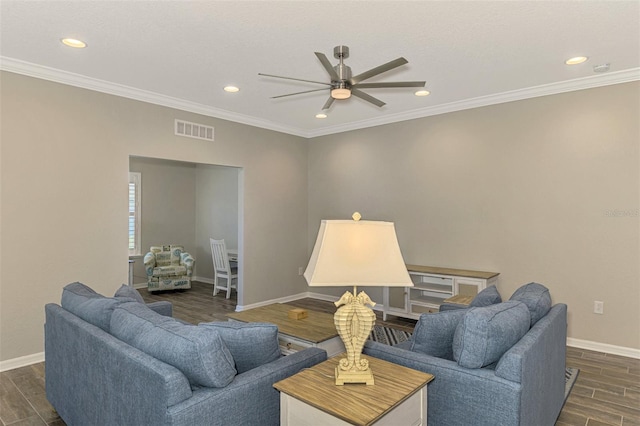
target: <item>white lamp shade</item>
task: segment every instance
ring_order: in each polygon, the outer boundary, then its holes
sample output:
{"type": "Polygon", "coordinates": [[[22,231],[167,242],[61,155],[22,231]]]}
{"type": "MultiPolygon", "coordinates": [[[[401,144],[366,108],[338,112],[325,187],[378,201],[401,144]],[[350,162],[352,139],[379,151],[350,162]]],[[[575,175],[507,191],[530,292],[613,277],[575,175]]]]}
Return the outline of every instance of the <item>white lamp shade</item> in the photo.
{"type": "Polygon", "coordinates": [[[340,220],[322,220],[315,245],[304,276],[310,286],[413,286],[398,244],[393,222],[340,220]]]}

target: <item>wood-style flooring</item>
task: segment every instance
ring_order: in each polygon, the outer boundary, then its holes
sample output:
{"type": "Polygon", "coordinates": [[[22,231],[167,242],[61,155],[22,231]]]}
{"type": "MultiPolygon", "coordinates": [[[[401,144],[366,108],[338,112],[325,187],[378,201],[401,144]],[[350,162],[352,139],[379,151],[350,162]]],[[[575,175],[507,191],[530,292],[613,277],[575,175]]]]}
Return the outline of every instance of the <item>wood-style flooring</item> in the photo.
{"type": "MultiPolygon", "coordinates": [[[[581,370],[577,381],[555,426],[599,426],[603,425],[640,426],[640,360],[568,347],[567,352],[567,365],[581,370]]],[[[3,426],[44,426],[61,426],[65,424],[57,415],[45,397],[44,379],[45,363],[38,363],[32,365],[0,373],[0,421],[3,426]]],[[[144,289],[139,290],[146,302],[165,300],[172,301],[174,317],[193,323],[227,320],[226,314],[235,311],[235,292],[228,301],[223,292],[212,297],[212,287],[208,284],[194,282],[192,290],[163,292],[150,294],[144,289]]],[[[292,302],[294,306],[332,313],[336,307],[330,302],[307,298],[292,302]]],[[[415,321],[390,316],[387,321],[382,321],[380,313],[377,323],[412,331],[415,321]]]]}

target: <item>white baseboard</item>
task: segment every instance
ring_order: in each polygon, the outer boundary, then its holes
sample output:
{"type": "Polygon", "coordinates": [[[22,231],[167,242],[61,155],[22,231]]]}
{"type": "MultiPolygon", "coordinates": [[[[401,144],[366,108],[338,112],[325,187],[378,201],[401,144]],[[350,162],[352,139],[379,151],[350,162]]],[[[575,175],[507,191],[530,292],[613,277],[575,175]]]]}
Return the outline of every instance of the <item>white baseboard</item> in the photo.
{"type": "Polygon", "coordinates": [[[212,285],[213,287],[214,280],[211,278],[205,277],[193,276],[192,279],[192,281],[196,281],[201,282],[212,285]]]}
{"type": "MultiPolygon", "coordinates": [[[[192,281],[196,281],[201,282],[208,284],[213,285],[213,279],[201,277],[194,277],[196,276],[192,277],[192,281]]],[[[143,282],[139,283],[134,283],[133,287],[136,289],[147,288],[147,282],[143,282]]]]}
{"type": "Polygon", "coordinates": [[[568,337],[567,340],[567,346],[583,349],[591,350],[608,354],[617,355],[631,358],[640,359],[640,349],[631,348],[584,340],[572,338],[568,337]]]}
{"type": "Polygon", "coordinates": [[[39,353],[33,354],[3,361],[0,361],[0,372],[11,370],[22,367],[41,362],[45,360],[45,355],[43,351],[39,353]]]}
{"type": "MultiPolygon", "coordinates": [[[[298,294],[276,299],[269,300],[248,305],[238,306],[236,308],[236,312],[238,312],[275,303],[286,303],[305,298],[310,298],[332,302],[334,302],[340,299],[340,297],[317,293],[309,292],[306,292],[298,294]]],[[[383,306],[380,304],[376,304],[373,310],[382,310],[383,306]]]]}
{"type": "Polygon", "coordinates": [[[297,294],[275,299],[272,299],[260,302],[247,305],[236,305],[236,312],[240,312],[246,310],[268,305],[275,303],[285,303],[297,300],[299,299],[311,297],[323,300],[328,300],[330,301],[337,300],[337,298],[328,299],[332,296],[329,296],[307,292],[297,294]]]}

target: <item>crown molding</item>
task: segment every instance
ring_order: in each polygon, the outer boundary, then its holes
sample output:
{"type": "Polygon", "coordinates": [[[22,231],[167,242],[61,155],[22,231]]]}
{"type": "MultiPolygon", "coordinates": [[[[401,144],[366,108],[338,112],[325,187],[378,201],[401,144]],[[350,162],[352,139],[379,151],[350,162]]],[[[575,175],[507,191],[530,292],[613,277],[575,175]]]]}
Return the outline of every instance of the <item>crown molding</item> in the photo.
{"type": "Polygon", "coordinates": [[[635,81],[640,80],[640,68],[636,68],[543,85],[464,100],[384,116],[379,118],[363,120],[309,131],[213,107],[122,85],[7,57],[0,56],[0,69],[33,77],[131,99],[190,112],[310,139],[317,137],[437,115],[520,100],[635,81]]]}
{"type": "Polygon", "coordinates": [[[527,88],[453,102],[385,116],[378,118],[359,121],[336,126],[328,127],[307,133],[307,137],[311,138],[399,122],[481,107],[538,97],[611,85],[625,83],[640,80],[640,68],[633,68],[627,70],[608,73],[527,88]]]}
{"type": "Polygon", "coordinates": [[[237,113],[148,91],[114,83],[77,74],[31,63],[0,55],[0,70],[7,71],[28,76],[95,91],[153,104],[177,109],[216,118],[289,134],[302,137],[308,137],[306,132],[300,129],[237,113]]]}

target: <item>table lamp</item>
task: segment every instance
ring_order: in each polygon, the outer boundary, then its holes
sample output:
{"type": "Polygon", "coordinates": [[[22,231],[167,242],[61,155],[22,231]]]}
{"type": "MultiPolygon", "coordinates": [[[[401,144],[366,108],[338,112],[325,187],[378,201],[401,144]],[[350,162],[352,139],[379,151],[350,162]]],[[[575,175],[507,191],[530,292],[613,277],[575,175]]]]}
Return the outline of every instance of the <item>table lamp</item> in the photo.
{"type": "Polygon", "coordinates": [[[361,358],[361,351],[375,323],[376,316],[371,309],[375,304],[363,290],[357,295],[357,286],[393,286],[404,287],[413,286],[399,247],[393,222],[361,221],[361,215],[355,212],[352,220],[322,220],[314,248],[304,276],[310,286],[353,286],[353,293],[347,291],[335,304],[338,308],[334,316],[335,326],[345,346],[347,358],[341,359],[336,370],[335,380],[337,385],[348,383],[359,383],[374,384],[373,375],[368,365],[368,360],[361,358]]]}

